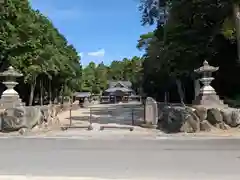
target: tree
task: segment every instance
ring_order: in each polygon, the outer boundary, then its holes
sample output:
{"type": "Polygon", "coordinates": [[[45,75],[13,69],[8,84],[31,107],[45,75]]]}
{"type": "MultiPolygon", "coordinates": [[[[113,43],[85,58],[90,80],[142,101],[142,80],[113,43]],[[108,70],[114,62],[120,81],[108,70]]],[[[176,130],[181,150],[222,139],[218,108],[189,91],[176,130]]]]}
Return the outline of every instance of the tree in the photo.
{"type": "Polygon", "coordinates": [[[136,56],[131,59],[129,59],[125,58],[119,61],[112,61],[112,63],[108,66],[104,65],[103,61],[101,63],[97,65],[93,62],[90,62],[83,70],[83,82],[82,91],[88,91],[95,94],[99,94],[107,88],[108,82],[109,81],[114,80],[131,81],[133,85],[133,88],[138,92],[140,92],[142,80],[141,78],[142,76],[142,58],[136,57],[136,56]]]}
{"type": "Polygon", "coordinates": [[[62,90],[66,84],[73,91],[79,88],[79,82],[81,78],[81,72],[80,57],[78,57],[77,53],[73,46],[69,45],[66,39],[61,35],[48,18],[44,16],[38,11],[33,10],[30,6],[28,0],[5,0],[1,6],[1,13],[0,20],[1,24],[0,35],[0,41],[1,55],[0,59],[2,71],[10,64],[20,71],[24,74],[24,79],[20,80],[20,83],[18,87],[23,100],[28,102],[30,106],[35,100],[38,92],[40,94],[41,104],[43,97],[44,91],[48,91],[48,98],[50,102],[55,98],[51,95],[56,91],[55,96],[62,90]],[[72,79],[80,79],[76,82],[73,82],[72,79]]]}
{"type": "Polygon", "coordinates": [[[108,67],[104,65],[104,63],[102,62],[96,67],[95,78],[97,82],[96,84],[100,85],[99,86],[97,94],[98,93],[102,94],[100,93],[105,90],[107,88],[108,78],[107,80],[108,67]]]}
{"type": "Polygon", "coordinates": [[[137,48],[140,50],[145,50],[148,46],[149,44],[155,36],[154,33],[155,32],[148,32],[148,33],[141,35],[139,41],[138,39],[137,48]]]}
{"type": "MultiPolygon", "coordinates": [[[[233,92],[227,92],[221,88],[218,87],[220,82],[223,83],[223,77],[226,72],[226,67],[233,69],[232,72],[235,72],[231,76],[237,75],[236,53],[231,50],[236,44],[232,37],[234,30],[229,31],[230,28],[227,24],[227,19],[232,16],[233,4],[239,1],[232,1],[222,0],[217,2],[212,0],[191,1],[183,0],[160,1],[163,3],[157,3],[150,0],[142,1],[142,11],[144,24],[158,24],[155,36],[146,47],[146,51],[144,65],[145,90],[158,96],[162,85],[161,79],[167,80],[172,87],[174,81],[180,95],[179,101],[185,101],[184,96],[191,94],[183,91],[190,89],[189,83],[194,77],[193,70],[201,65],[204,59],[207,59],[211,64],[220,66],[220,72],[214,84],[223,96],[228,96],[233,95],[233,92]],[[158,22],[160,13],[168,7],[168,15],[166,24],[159,24],[158,22]],[[231,66],[226,65],[224,57],[232,57],[232,61],[231,66]],[[229,49],[227,53],[225,50],[229,49]],[[151,9],[153,6],[153,12],[151,9]],[[152,86],[153,88],[147,87],[152,86]]],[[[189,102],[191,102],[192,97],[187,97],[189,102]]],[[[164,86],[164,88],[169,89],[169,87],[164,86]]],[[[237,83],[231,82],[232,85],[237,83]]]]}
{"type": "Polygon", "coordinates": [[[94,62],[90,62],[88,66],[83,69],[83,80],[82,89],[81,87],[82,91],[84,91],[94,93],[95,89],[95,83],[94,85],[95,81],[95,74],[96,64],[94,62]]]}
{"type": "Polygon", "coordinates": [[[124,70],[123,70],[124,68],[122,63],[121,62],[121,61],[114,60],[114,62],[113,60],[109,67],[108,74],[108,79],[111,80],[123,80],[123,74],[124,70]]]}

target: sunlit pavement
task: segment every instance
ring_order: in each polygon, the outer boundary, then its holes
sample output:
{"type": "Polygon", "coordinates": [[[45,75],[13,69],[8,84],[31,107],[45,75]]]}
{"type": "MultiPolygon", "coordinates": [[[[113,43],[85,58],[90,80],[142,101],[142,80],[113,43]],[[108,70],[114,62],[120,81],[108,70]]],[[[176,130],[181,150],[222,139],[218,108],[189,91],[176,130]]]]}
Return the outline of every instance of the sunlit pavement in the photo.
{"type": "Polygon", "coordinates": [[[140,138],[130,139],[126,138],[118,139],[82,139],[60,138],[0,138],[0,156],[1,160],[0,167],[0,175],[12,175],[12,178],[0,177],[0,179],[30,179],[34,180],[51,179],[58,179],[67,180],[70,178],[92,180],[103,179],[107,180],[113,179],[126,180],[130,179],[147,180],[157,179],[155,180],[182,179],[200,179],[219,180],[223,179],[240,180],[240,139],[200,139],[196,140],[186,139],[144,139],[140,138]]]}

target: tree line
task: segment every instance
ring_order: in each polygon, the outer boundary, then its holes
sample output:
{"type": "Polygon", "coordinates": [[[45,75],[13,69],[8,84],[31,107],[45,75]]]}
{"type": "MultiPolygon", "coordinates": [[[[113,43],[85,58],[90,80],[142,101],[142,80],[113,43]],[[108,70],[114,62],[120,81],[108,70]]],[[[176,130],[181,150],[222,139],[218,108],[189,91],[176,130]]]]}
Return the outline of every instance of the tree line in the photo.
{"type": "MultiPolygon", "coordinates": [[[[236,18],[239,11],[239,0],[221,0],[217,1],[211,0],[140,0],[139,10],[142,15],[142,25],[155,25],[156,29],[152,32],[141,35],[137,43],[136,47],[140,50],[145,52],[143,57],[141,57],[141,67],[138,65],[137,76],[135,71],[129,71],[123,68],[127,61],[125,59],[120,62],[114,61],[107,69],[107,78],[121,80],[121,79],[133,81],[147,96],[153,97],[160,101],[191,103],[194,98],[194,81],[200,77],[193,71],[201,66],[204,60],[208,61],[210,65],[219,67],[219,71],[214,75],[215,79],[212,84],[218,93],[224,100],[229,101],[234,99],[240,101],[240,82],[235,78],[240,76],[240,70],[239,61],[237,50],[237,38],[239,34],[240,25],[236,18]]],[[[91,83],[96,85],[99,83],[91,83]]]]}
{"type": "MultiPolygon", "coordinates": [[[[17,87],[21,97],[27,104],[31,105],[38,99],[42,105],[46,97],[48,102],[59,96],[80,89],[81,83],[82,70],[80,62],[80,58],[76,50],[57,29],[49,19],[40,12],[32,9],[28,0],[5,0],[1,2],[0,11],[0,63],[1,71],[5,70],[10,64],[17,70],[23,73],[23,78],[19,79],[19,84],[17,87]]],[[[1,91],[3,91],[5,87],[1,85],[1,91]]]]}
{"type": "Polygon", "coordinates": [[[125,58],[121,60],[113,60],[109,66],[105,65],[102,61],[100,64],[95,64],[94,62],[90,62],[83,70],[82,83],[81,90],[84,91],[90,92],[94,94],[101,94],[104,90],[108,88],[108,82],[112,80],[132,81],[132,87],[136,92],[140,92],[141,90],[141,81],[142,65],[143,59],[139,57],[135,56],[131,59],[125,58]]]}
{"type": "MultiPolygon", "coordinates": [[[[139,57],[125,58],[121,60],[115,60],[108,66],[103,63],[97,64],[91,62],[87,67],[82,68],[78,54],[76,50],[58,30],[49,19],[38,11],[32,9],[29,4],[28,0],[4,0],[0,7],[0,56],[0,70],[3,71],[11,64],[14,68],[23,73],[24,77],[19,79],[17,89],[22,99],[30,105],[38,99],[38,103],[42,104],[44,100],[52,101],[57,97],[71,94],[76,91],[89,91],[95,94],[101,94],[102,91],[107,88],[108,80],[128,80],[133,83],[133,87],[139,94],[143,92],[148,96],[154,97],[159,101],[167,100],[171,102],[178,102],[191,103],[194,97],[194,80],[198,78],[193,69],[199,68],[206,59],[210,65],[219,66],[219,70],[215,75],[215,79],[212,84],[220,96],[226,99],[240,99],[240,83],[237,79],[240,75],[240,71],[237,40],[239,36],[239,22],[237,18],[240,0],[160,0],[139,0],[139,9],[142,16],[142,26],[155,24],[156,28],[153,32],[141,35],[136,45],[139,50],[144,51],[144,57],[139,57]]],[[[5,87],[1,85],[0,90],[3,91],[5,87]]]]}
{"type": "Polygon", "coordinates": [[[215,79],[212,83],[219,95],[226,100],[233,99],[240,101],[240,81],[236,79],[240,74],[240,68],[239,64],[237,40],[239,36],[239,30],[240,26],[237,16],[239,12],[240,0],[221,0],[217,1],[213,0],[141,0],[139,9],[142,15],[142,25],[156,25],[156,29],[152,32],[142,35],[137,45],[137,47],[145,52],[143,66],[143,89],[149,96],[153,96],[162,102],[166,97],[167,93],[169,102],[180,102],[191,103],[194,97],[194,92],[193,85],[194,79],[198,78],[193,69],[199,68],[202,64],[204,60],[208,61],[210,65],[219,67],[219,71],[214,75],[215,79]]]}

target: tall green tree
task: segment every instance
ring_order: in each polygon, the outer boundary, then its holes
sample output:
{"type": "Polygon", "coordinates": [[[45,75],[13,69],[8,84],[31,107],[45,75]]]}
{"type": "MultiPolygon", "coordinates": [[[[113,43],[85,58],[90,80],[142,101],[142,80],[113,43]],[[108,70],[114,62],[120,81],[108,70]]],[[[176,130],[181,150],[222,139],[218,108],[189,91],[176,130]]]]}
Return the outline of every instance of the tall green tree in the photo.
{"type": "Polygon", "coordinates": [[[95,83],[99,85],[98,92],[98,93],[102,94],[100,93],[105,90],[107,88],[108,82],[107,76],[108,74],[108,67],[104,65],[104,63],[102,62],[98,65],[97,65],[95,73],[95,78],[98,83],[95,83]]]}
{"type": "Polygon", "coordinates": [[[48,98],[51,102],[55,97],[63,88],[66,84],[73,91],[80,88],[79,82],[81,78],[81,69],[80,58],[73,46],[69,45],[67,41],[61,33],[55,28],[50,20],[39,12],[32,9],[29,4],[28,0],[4,0],[1,5],[0,20],[1,25],[0,30],[0,43],[1,53],[0,61],[1,69],[3,70],[11,64],[18,70],[22,72],[24,76],[18,87],[20,94],[24,101],[31,105],[32,105],[38,94],[40,94],[41,104],[44,98],[44,91],[48,91],[48,98]],[[74,79],[79,79],[76,82],[72,81],[74,79]]]}
{"type": "Polygon", "coordinates": [[[142,65],[143,59],[136,56],[134,56],[134,57],[130,59],[126,58],[116,61],[117,60],[113,61],[112,62],[109,66],[104,65],[103,61],[101,63],[97,65],[93,62],[90,62],[83,70],[83,82],[82,91],[88,91],[95,94],[101,94],[108,86],[108,81],[130,81],[133,85],[134,90],[138,92],[142,91],[141,90],[142,82],[142,65]]]}
{"type": "Polygon", "coordinates": [[[94,62],[90,62],[88,66],[83,69],[83,78],[82,89],[81,87],[82,91],[84,91],[94,93],[95,89],[96,84],[95,86],[94,82],[95,84],[95,74],[96,64],[94,62]]]}
{"type": "MultiPolygon", "coordinates": [[[[155,23],[158,25],[155,34],[155,39],[151,41],[146,48],[144,67],[145,90],[158,97],[161,88],[162,89],[170,90],[159,80],[163,79],[169,82],[164,84],[171,84],[177,87],[180,98],[176,101],[186,101],[185,95],[191,94],[185,91],[190,88],[189,84],[194,78],[193,70],[201,65],[206,58],[212,65],[220,66],[220,70],[216,78],[214,85],[222,96],[231,96],[237,92],[230,91],[219,87],[220,84],[237,85],[237,82],[226,82],[223,77],[226,76],[230,79],[237,75],[237,71],[238,67],[236,63],[236,53],[232,49],[236,44],[235,38],[233,37],[235,30],[231,28],[229,19],[233,14],[233,7],[239,1],[231,1],[223,0],[219,1],[209,0],[191,1],[183,0],[159,1],[143,0],[141,12],[143,16],[142,20],[144,24],[151,24],[155,23]],[[159,18],[161,13],[164,9],[168,11],[167,22],[164,24],[159,23],[159,18]],[[226,62],[225,57],[229,57],[231,61],[226,62]],[[226,74],[227,70],[233,72],[230,74],[226,74]],[[153,88],[150,88],[150,82],[153,88]]],[[[192,97],[188,97],[188,102],[191,102],[192,97]]]]}

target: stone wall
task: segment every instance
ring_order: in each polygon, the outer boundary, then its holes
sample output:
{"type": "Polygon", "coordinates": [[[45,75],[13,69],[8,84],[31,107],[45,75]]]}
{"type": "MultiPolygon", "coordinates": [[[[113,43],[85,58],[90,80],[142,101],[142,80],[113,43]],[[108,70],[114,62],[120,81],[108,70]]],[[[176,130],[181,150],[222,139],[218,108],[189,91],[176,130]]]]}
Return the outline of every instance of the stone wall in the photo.
{"type": "Polygon", "coordinates": [[[240,126],[240,110],[238,109],[226,107],[220,108],[211,107],[207,108],[203,106],[195,106],[165,105],[160,108],[159,111],[158,124],[158,128],[168,133],[185,132],[191,133],[195,132],[204,131],[210,131],[213,129],[219,129],[226,130],[231,128],[235,128],[240,126]]]}
{"type": "Polygon", "coordinates": [[[1,117],[1,127],[1,131],[6,132],[18,131],[23,132],[32,130],[32,129],[37,127],[38,130],[43,129],[60,128],[60,124],[58,116],[59,113],[63,111],[68,110],[70,109],[70,105],[66,105],[64,106],[51,104],[53,105],[39,106],[23,106],[11,108],[1,109],[1,113],[0,111],[1,117]]]}

